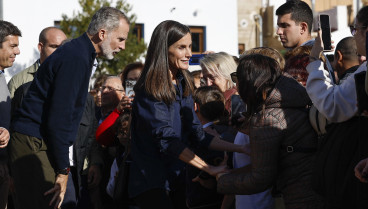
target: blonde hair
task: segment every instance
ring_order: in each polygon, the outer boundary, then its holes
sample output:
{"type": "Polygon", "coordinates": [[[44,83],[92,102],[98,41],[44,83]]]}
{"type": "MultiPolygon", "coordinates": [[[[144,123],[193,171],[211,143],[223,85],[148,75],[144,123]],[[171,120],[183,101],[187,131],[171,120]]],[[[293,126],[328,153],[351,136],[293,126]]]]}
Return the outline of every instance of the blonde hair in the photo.
{"type": "Polygon", "coordinates": [[[202,69],[202,70],[206,70],[212,75],[221,77],[225,79],[227,83],[226,88],[227,90],[233,88],[235,85],[232,80],[230,74],[234,72],[236,72],[237,66],[236,62],[232,56],[224,52],[221,52],[217,53],[208,54],[200,61],[200,65],[202,69]]]}

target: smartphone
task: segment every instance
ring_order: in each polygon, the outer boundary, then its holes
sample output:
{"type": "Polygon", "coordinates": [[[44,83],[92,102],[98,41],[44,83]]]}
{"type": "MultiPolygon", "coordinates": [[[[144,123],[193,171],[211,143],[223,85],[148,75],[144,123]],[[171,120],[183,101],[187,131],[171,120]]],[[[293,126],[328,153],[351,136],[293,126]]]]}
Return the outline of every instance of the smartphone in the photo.
{"type": "Polygon", "coordinates": [[[318,17],[320,17],[320,25],[322,32],[322,39],[325,51],[330,51],[332,49],[331,40],[331,35],[330,20],[329,16],[330,15],[322,14],[318,17]]]}
{"type": "Polygon", "coordinates": [[[136,81],[134,80],[126,80],[126,84],[125,89],[126,96],[131,97],[132,97],[133,94],[134,96],[134,91],[133,89],[136,83],[136,81]]]}
{"type": "Polygon", "coordinates": [[[204,54],[193,54],[189,61],[189,65],[200,65],[200,60],[206,55],[204,54]]]}

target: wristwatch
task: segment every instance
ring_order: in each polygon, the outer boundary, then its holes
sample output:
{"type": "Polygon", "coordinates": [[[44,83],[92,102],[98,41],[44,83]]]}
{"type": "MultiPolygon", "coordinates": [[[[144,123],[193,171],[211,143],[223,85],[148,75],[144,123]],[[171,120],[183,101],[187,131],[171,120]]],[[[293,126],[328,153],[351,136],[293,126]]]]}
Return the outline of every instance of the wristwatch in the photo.
{"type": "Polygon", "coordinates": [[[70,171],[70,167],[66,167],[68,168],[61,169],[56,171],[56,175],[62,174],[63,175],[68,175],[70,171]]]}

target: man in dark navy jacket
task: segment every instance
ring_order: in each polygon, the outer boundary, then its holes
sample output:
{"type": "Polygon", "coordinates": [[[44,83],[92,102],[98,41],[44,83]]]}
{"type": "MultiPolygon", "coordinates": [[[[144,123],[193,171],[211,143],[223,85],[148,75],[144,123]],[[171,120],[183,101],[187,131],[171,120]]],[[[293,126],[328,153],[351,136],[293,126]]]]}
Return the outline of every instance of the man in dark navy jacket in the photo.
{"type": "Polygon", "coordinates": [[[13,131],[9,148],[9,152],[17,197],[20,208],[59,208],[63,200],[66,188],[69,171],[69,147],[74,143],[85,105],[89,81],[95,57],[103,56],[112,60],[115,54],[124,49],[129,30],[129,19],[119,10],[109,7],[104,7],[97,11],[93,17],[86,33],[62,46],[46,59],[37,72],[28,92],[25,96],[21,107],[16,113],[12,125],[13,131]]]}

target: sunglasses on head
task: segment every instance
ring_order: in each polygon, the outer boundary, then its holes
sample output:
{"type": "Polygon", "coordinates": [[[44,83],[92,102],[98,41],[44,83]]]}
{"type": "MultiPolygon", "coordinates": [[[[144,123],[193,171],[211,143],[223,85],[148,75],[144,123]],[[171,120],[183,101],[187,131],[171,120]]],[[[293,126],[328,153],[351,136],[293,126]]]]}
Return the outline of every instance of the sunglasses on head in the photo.
{"type": "Polygon", "coordinates": [[[231,79],[234,83],[238,83],[237,74],[238,73],[234,72],[230,74],[231,78],[231,79]]]}
{"type": "Polygon", "coordinates": [[[355,24],[348,27],[350,27],[351,34],[354,36],[356,34],[357,30],[357,29],[362,28],[363,29],[368,27],[366,26],[356,26],[355,24]]]}

